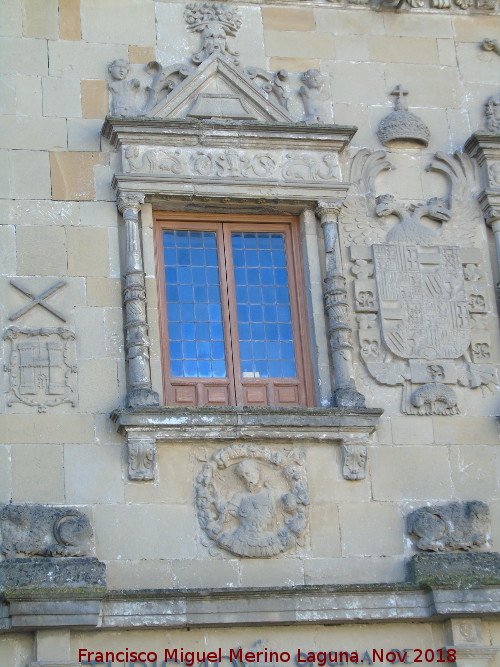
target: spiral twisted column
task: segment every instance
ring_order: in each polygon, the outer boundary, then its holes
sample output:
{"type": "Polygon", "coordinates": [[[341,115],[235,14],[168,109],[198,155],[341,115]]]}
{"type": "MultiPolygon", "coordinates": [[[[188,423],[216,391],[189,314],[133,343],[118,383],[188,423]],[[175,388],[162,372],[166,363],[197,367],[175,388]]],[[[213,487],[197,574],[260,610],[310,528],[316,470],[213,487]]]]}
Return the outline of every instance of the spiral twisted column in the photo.
{"type": "Polygon", "coordinates": [[[338,217],[343,201],[331,200],[324,200],[317,203],[316,213],[321,223],[324,235],[326,258],[326,276],[324,280],[323,293],[326,313],[328,318],[328,338],[331,361],[333,370],[334,388],[332,399],[333,405],[339,407],[356,408],[365,407],[365,397],[356,390],[354,378],[352,355],[352,333],[349,323],[346,281],[343,275],[338,235],[338,217]]]}
{"type": "Polygon", "coordinates": [[[150,346],[146,310],[147,303],[146,298],[145,278],[142,249],[140,235],[139,210],[145,199],[143,194],[124,192],[120,192],[117,199],[117,207],[123,217],[125,229],[125,261],[123,299],[123,303],[125,314],[125,348],[126,352],[128,389],[127,398],[127,407],[134,408],[150,407],[159,405],[159,394],[152,389],[149,350],[150,346]]]}

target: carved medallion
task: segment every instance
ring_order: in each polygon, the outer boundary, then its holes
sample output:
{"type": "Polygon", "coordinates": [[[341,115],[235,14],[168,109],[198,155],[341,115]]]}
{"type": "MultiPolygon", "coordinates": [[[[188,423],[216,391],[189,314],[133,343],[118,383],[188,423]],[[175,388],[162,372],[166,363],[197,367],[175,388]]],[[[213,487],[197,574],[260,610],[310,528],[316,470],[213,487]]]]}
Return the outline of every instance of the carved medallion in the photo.
{"type": "Polygon", "coordinates": [[[39,412],[45,412],[46,408],[66,403],[76,406],[78,401],[76,380],[75,333],[67,328],[44,328],[34,329],[9,327],[3,337],[11,343],[10,358],[4,369],[9,373],[8,405],[18,402],[31,406],[37,406],[39,412]]]}
{"type": "Polygon", "coordinates": [[[234,445],[217,451],[203,467],[196,481],[196,503],[199,522],[205,533],[215,545],[235,555],[245,557],[273,557],[297,545],[301,545],[306,528],[306,507],[309,502],[307,491],[303,452],[280,452],[266,448],[246,445],[234,445]]]}

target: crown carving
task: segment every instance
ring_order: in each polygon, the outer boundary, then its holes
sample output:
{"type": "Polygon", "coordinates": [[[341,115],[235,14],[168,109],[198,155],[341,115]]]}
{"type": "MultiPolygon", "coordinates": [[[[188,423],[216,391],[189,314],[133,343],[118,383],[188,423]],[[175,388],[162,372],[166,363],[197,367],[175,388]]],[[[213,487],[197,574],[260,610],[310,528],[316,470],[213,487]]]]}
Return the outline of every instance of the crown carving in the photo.
{"type": "Polygon", "coordinates": [[[404,141],[414,143],[423,146],[427,146],[430,138],[430,131],[424,122],[415,114],[409,111],[403,100],[408,93],[401,85],[397,85],[390,94],[395,96],[395,109],[381,120],[377,133],[382,144],[387,146],[396,141],[404,141]]]}

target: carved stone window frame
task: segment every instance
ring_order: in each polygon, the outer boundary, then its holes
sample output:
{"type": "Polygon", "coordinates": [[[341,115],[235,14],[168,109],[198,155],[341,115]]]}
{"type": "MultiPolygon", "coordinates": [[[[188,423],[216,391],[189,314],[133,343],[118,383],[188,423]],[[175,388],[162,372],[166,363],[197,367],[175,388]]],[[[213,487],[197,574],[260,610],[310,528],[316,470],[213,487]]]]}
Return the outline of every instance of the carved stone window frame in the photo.
{"type": "MultiPolygon", "coordinates": [[[[121,172],[114,174],[113,183],[125,225],[124,304],[128,387],[126,407],[112,413],[118,429],[127,437],[129,456],[129,479],[154,480],[156,442],[180,442],[188,436],[190,442],[256,439],[263,444],[303,441],[365,447],[382,411],[364,408],[364,397],[356,391],[353,374],[351,333],[348,315],[348,304],[338,242],[337,217],[350,184],[340,178],[339,156],[356,132],[356,127],[332,125],[307,125],[303,123],[246,123],[169,119],[107,117],[101,133],[121,155],[121,172]],[[139,213],[144,202],[159,210],[265,214],[317,215],[323,229],[326,257],[326,275],[323,292],[328,328],[327,336],[334,383],[331,408],[193,408],[162,407],[151,380],[144,266],[139,213]]],[[[353,476],[352,471],[344,476],[349,480],[364,477],[364,470],[353,476]]]]}

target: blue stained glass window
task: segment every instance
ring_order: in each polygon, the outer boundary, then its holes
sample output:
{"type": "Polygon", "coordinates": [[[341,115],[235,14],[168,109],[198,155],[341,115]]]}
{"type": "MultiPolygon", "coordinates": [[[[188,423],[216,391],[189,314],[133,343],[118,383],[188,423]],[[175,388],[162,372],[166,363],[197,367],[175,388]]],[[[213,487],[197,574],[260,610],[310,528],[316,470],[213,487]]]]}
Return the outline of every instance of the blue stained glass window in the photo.
{"type": "Polygon", "coordinates": [[[241,366],[241,373],[252,373],[254,377],[296,377],[295,355],[292,331],[291,312],[286,261],[285,239],[283,233],[250,233],[232,232],[232,243],[241,366]]]}
{"type": "Polygon", "coordinates": [[[220,286],[215,232],[184,230],[163,230],[166,286],[167,314],[169,333],[170,369],[172,377],[226,377],[220,286]]]}

